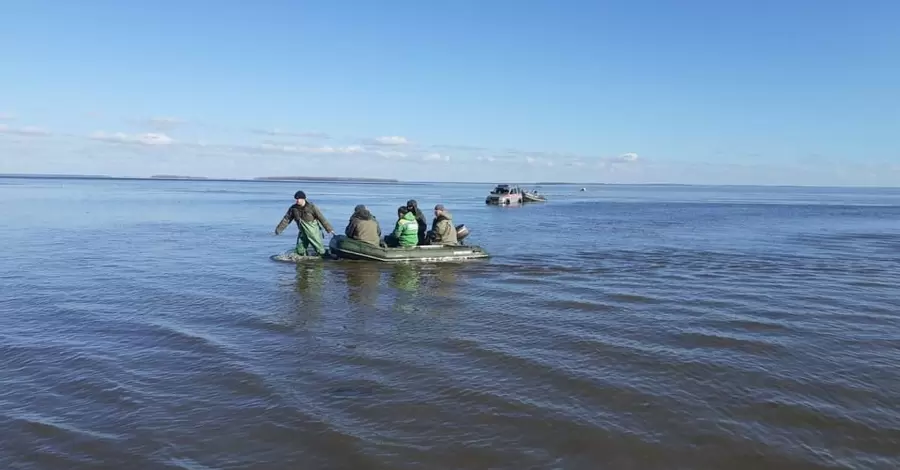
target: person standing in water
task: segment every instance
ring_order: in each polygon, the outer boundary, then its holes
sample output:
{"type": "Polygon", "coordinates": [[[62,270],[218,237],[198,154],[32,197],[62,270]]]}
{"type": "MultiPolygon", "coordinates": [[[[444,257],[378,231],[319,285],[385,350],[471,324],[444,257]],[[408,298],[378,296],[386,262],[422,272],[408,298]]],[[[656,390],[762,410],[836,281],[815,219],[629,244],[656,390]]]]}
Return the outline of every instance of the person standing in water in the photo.
{"type": "Polygon", "coordinates": [[[334,234],[333,228],[314,203],[307,201],[304,191],[297,191],[294,196],[295,204],[290,207],[281,221],[275,229],[275,234],[279,235],[292,222],[296,222],[299,230],[296,248],[296,252],[302,256],[307,256],[309,246],[313,247],[317,255],[322,256],[326,252],[323,242],[320,226],[330,234],[334,234]]]}

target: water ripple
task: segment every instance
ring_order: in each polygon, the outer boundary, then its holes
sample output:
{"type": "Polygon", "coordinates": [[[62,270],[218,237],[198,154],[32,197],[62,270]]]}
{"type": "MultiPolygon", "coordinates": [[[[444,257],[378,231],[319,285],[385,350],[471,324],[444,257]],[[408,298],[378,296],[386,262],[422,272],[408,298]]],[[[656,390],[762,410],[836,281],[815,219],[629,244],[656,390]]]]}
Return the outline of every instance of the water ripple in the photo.
{"type": "MultiPolygon", "coordinates": [[[[378,186],[386,193],[371,205],[379,219],[391,220],[396,200],[440,198],[473,230],[472,238],[495,255],[490,261],[430,266],[332,262],[272,263],[268,257],[290,247],[294,236],[270,237],[294,183],[105,182],[52,185],[6,184],[0,179],[10,217],[0,232],[4,255],[0,273],[0,467],[17,469],[122,468],[184,469],[379,468],[854,469],[900,468],[900,261],[899,193],[817,189],[601,188],[587,195],[559,187],[553,204],[509,210],[484,207],[468,186],[378,186]],[[63,200],[74,217],[67,229],[36,238],[52,221],[44,218],[63,200]],[[510,242],[509,227],[532,227],[520,241],[510,242]],[[211,221],[207,215],[225,210],[227,220],[211,221]],[[558,232],[561,226],[581,228],[577,234],[558,232]]],[[[358,203],[354,185],[304,184],[336,226],[358,203]]]]}

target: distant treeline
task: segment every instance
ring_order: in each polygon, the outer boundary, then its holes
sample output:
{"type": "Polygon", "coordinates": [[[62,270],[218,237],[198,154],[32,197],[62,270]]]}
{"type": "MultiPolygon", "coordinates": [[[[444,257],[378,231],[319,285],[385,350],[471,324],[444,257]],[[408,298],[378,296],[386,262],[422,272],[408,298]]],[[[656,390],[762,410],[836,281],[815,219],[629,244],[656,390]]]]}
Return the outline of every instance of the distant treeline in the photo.
{"type": "Polygon", "coordinates": [[[197,180],[207,180],[210,178],[204,177],[185,176],[177,175],[153,175],[150,179],[174,179],[197,180]]]}
{"type": "Polygon", "coordinates": [[[87,178],[94,179],[112,179],[113,177],[105,175],[83,175],[61,174],[0,174],[0,177],[11,178],[44,178],[67,179],[83,179],[87,178]]]}
{"type": "Polygon", "coordinates": [[[254,180],[269,181],[333,181],[356,182],[373,182],[398,183],[400,180],[392,179],[370,178],[338,177],[316,177],[294,176],[288,176],[276,177],[260,177],[254,178],[254,180]]]}

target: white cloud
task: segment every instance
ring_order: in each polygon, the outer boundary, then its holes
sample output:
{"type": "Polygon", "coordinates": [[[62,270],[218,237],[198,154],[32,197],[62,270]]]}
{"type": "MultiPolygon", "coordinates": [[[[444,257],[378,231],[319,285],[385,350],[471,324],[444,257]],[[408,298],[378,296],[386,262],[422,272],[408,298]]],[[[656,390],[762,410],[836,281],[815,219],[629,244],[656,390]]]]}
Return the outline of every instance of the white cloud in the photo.
{"type": "Polygon", "coordinates": [[[553,167],[554,163],[552,160],[543,158],[537,158],[530,156],[526,156],[524,157],[526,164],[533,166],[540,166],[553,167]]]}
{"type": "Polygon", "coordinates": [[[476,157],[477,162],[478,161],[493,162],[496,160],[495,157],[491,156],[480,156],[476,157]]]}
{"type": "Polygon", "coordinates": [[[42,128],[32,126],[16,127],[12,127],[4,124],[0,124],[0,134],[7,134],[25,136],[46,136],[50,135],[50,132],[42,128]]]}
{"type": "Polygon", "coordinates": [[[407,153],[391,150],[375,150],[375,154],[387,159],[404,159],[408,157],[407,153]]]}
{"type": "Polygon", "coordinates": [[[121,133],[109,134],[102,131],[98,131],[88,136],[92,139],[106,142],[117,143],[138,144],[152,146],[173,144],[175,141],[164,133],[147,133],[132,135],[121,133]]]}
{"type": "Polygon", "coordinates": [[[148,127],[158,132],[170,131],[176,127],[184,124],[187,122],[182,119],[174,117],[149,117],[151,118],[132,119],[131,122],[143,127],[148,127]]]}
{"type": "Polygon", "coordinates": [[[317,138],[327,138],[330,136],[326,133],[317,131],[289,131],[275,128],[273,129],[252,129],[251,132],[257,134],[272,136],[285,136],[294,137],[317,138]]]}
{"type": "Polygon", "coordinates": [[[637,153],[629,152],[618,156],[618,159],[622,161],[631,162],[638,161],[639,157],[637,153]]]}
{"type": "Polygon", "coordinates": [[[357,145],[352,145],[343,147],[321,146],[316,147],[287,145],[280,145],[268,143],[264,143],[260,145],[260,149],[266,151],[293,154],[352,154],[364,152],[364,147],[357,145]]]}
{"type": "Polygon", "coordinates": [[[422,158],[423,161],[442,162],[449,162],[451,158],[449,155],[444,155],[437,153],[432,153],[424,156],[422,158]]]}
{"type": "Polygon", "coordinates": [[[0,112],[0,121],[9,121],[14,120],[17,118],[14,114],[6,112],[0,112]]]}
{"type": "Polygon", "coordinates": [[[148,122],[158,125],[175,125],[185,123],[182,119],[171,117],[155,117],[148,119],[148,122]]]}
{"type": "Polygon", "coordinates": [[[408,139],[404,137],[400,136],[382,136],[374,139],[373,142],[378,145],[396,146],[401,145],[406,145],[410,143],[408,139]]]}

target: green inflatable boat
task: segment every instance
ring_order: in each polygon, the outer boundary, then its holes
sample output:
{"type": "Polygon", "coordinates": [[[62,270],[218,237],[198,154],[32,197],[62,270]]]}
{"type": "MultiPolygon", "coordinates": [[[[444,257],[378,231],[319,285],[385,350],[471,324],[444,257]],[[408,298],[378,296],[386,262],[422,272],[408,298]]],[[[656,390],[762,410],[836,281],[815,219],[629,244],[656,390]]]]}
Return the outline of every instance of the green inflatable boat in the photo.
{"type": "Polygon", "coordinates": [[[373,245],[349,238],[343,235],[334,235],[331,240],[329,246],[331,254],[339,258],[387,262],[427,262],[458,261],[489,258],[489,254],[479,246],[460,245],[454,246],[428,245],[400,248],[386,248],[373,245]]]}

